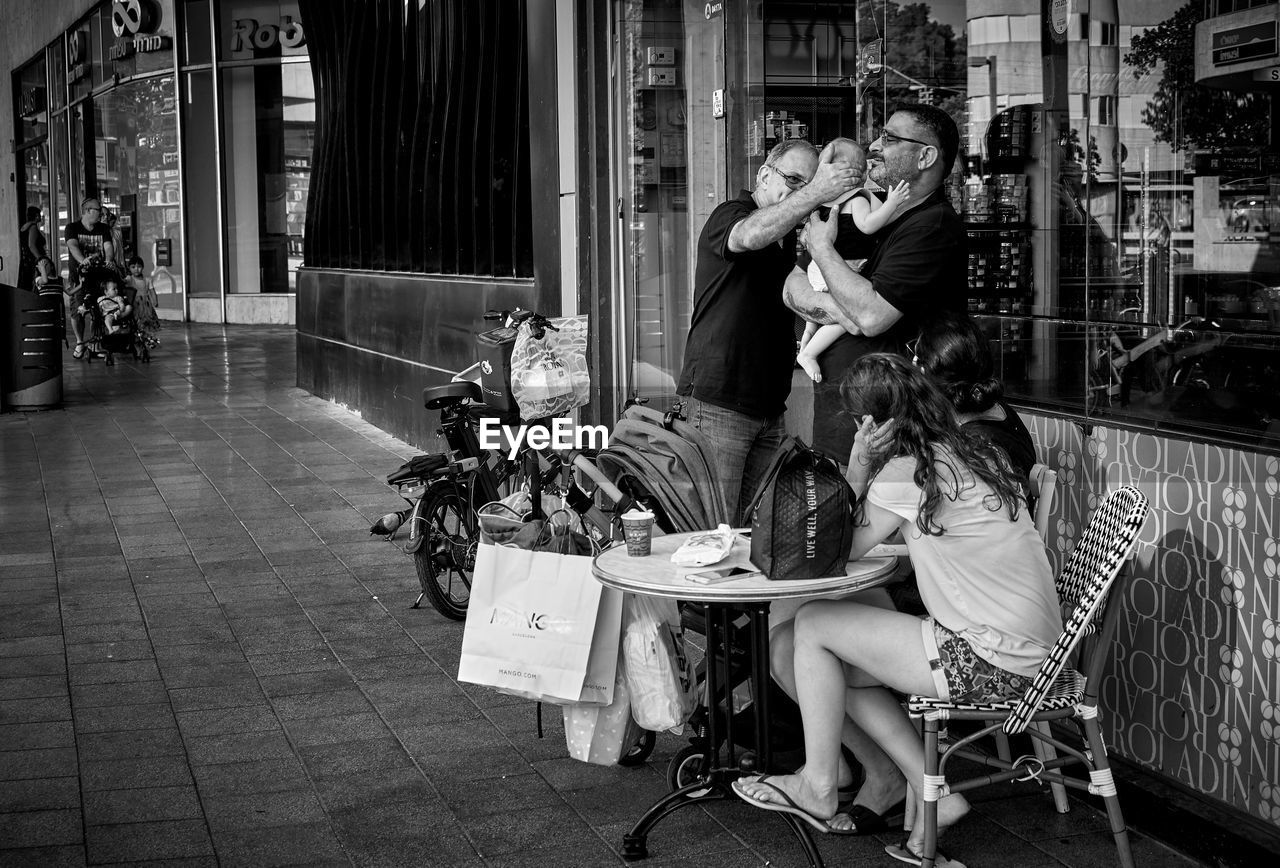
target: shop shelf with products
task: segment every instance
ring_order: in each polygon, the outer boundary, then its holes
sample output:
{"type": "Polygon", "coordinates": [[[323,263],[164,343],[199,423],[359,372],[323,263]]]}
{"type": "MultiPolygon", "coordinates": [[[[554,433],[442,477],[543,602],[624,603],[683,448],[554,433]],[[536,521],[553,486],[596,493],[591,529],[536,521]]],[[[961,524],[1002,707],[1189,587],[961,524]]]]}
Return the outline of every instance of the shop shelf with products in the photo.
{"type": "MultiPolygon", "coordinates": [[[[1028,169],[1031,140],[1031,106],[1016,106],[998,115],[987,129],[987,158],[971,157],[967,162],[967,174],[963,187],[963,213],[969,244],[968,278],[969,310],[975,315],[1013,317],[1030,314],[1035,293],[1028,169]]],[[[1006,366],[1024,358],[1030,349],[1030,328],[1026,320],[1001,318],[999,339],[1006,366]]]]}

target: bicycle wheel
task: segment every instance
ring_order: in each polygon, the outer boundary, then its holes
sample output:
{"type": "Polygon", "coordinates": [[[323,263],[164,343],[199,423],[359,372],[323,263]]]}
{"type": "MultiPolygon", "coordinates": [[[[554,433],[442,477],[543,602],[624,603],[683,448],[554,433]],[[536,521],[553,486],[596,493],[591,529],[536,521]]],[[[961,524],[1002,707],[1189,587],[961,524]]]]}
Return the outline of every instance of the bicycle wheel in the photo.
{"type": "Polygon", "coordinates": [[[415,565],[423,593],[441,614],[454,620],[465,620],[479,536],[479,528],[475,513],[468,506],[465,488],[451,484],[436,484],[426,492],[416,505],[409,519],[410,543],[421,535],[421,543],[413,554],[415,565]]]}

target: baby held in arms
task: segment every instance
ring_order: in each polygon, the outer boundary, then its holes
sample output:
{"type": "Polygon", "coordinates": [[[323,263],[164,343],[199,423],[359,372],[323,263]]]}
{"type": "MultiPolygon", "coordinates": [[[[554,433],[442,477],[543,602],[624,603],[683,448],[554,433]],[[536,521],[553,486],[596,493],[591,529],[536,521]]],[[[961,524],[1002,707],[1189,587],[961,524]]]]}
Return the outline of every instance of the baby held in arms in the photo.
{"type": "MultiPolygon", "coordinates": [[[[909,183],[902,181],[889,190],[883,203],[870,189],[865,187],[853,190],[839,199],[827,203],[827,207],[840,208],[841,224],[847,216],[861,236],[872,236],[891,222],[909,196],[909,183]]],[[[814,382],[822,382],[822,376],[818,358],[845,331],[839,324],[821,325],[809,321],[802,336],[797,361],[814,382]]],[[[820,157],[821,162],[846,160],[865,174],[867,156],[860,145],[848,138],[836,138],[825,147],[820,157]]],[[[807,269],[807,277],[814,291],[827,292],[827,285],[817,264],[811,261],[807,269]]],[[[846,255],[843,242],[850,233],[843,224],[835,246],[842,255],[846,255]]],[[[851,256],[846,256],[857,271],[866,262],[851,256]]]]}

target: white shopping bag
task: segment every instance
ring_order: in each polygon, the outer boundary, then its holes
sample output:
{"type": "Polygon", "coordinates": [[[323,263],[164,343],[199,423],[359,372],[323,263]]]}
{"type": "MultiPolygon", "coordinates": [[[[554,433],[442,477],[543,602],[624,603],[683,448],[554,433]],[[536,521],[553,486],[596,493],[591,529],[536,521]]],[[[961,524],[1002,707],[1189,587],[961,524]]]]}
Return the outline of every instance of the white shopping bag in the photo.
{"type": "Polygon", "coordinates": [[[592,557],[531,550],[481,543],[478,550],[463,637],[458,680],[492,687],[504,693],[558,704],[582,702],[607,705],[613,700],[620,633],[622,593],[602,586],[591,574],[592,557]]]}
{"type": "Polygon", "coordinates": [[[570,757],[585,762],[602,765],[615,765],[622,756],[624,748],[633,743],[640,730],[632,722],[631,706],[624,674],[624,664],[615,656],[616,667],[615,684],[612,701],[607,706],[566,705],[563,710],[566,744],[570,757]]]}
{"type": "Polygon", "coordinates": [[[634,719],[642,728],[655,731],[672,730],[678,734],[696,707],[698,696],[694,667],[687,654],[678,609],[675,600],[639,595],[626,595],[624,606],[625,620],[622,647],[625,676],[634,719]]]}

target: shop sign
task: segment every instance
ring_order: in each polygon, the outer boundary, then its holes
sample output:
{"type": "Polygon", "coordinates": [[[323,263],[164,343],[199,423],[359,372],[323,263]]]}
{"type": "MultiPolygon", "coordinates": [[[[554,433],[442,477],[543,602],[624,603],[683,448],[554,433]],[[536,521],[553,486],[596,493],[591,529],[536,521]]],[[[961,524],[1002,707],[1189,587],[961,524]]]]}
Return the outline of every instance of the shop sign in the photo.
{"type": "Polygon", "coordinates": [[[1215,67],[1276,56],[1280,55],[1277,42],[1277,25],[1274,20],[1216,32],[1212,33],[1212,62],[1215,67]]]}
{"type": "Polygon", "coordinates": [[[155,35],[153,31],[159,22],[159,13],[150,0],[115,0],[112,5],[112,30],[119,40],[108,49],[108,56],[111,61],[120,61],[136,54],[167,50],[172,46],[171,36],[155,35]]]}
{"type": "Polygon", "coordinates": [[[1050,0],[1050,20],[1052,28],[1055,34],[1060,37],[1065,36],[1068,26],[1070,10],[1070,5],[1069,0],[1050,0]]]}
{"type": "Polygon", "coordinates": [[[172,239],[166,238],[159,238],[154,243],[154,257],[156,266],[169,267],[173,265],[172,258],[172,239]]]}
{"type": "Polygon", "coordinates": [[[152,33],[159,19],[158,9],[148,0],[113,0],[111,17],[113,32],[117,38],[122,38],[140,33],[152,33]]]}
{"type": "Polygon", "coordinates": [[[161,161],[162,165],[172,165],[178,163],[179,156],[177,151],[168,151],[162,153],[162,157],[161,161]]]}
{"type": "Polygon", "coordinates": [[[89,66],[87,62],[88,44],[88,33],[83,30],[75,30],[68,35],[68,79],[73,82],[89,74],[89,66]]]}
{"type": "Polygon", "coordinates": [[[122,40],[111,46],[108,52],[110,60],[117,61],[125,59],[135,54],[153,52],[170,49],[172,42],[168,35],[149,35],[129,40],[122,40]]]}
{"type": "Polygon", "coordinates": [[[44,111],[43,101],[39,97],[40,92],[38,88],[32,87],[22,89],[19,98],[19,116],[25,118],[32,118],[38,113],[44,111]]]}
{"type": "Polygon", "coordinates": [[[714,2],[706,2],[704,9],[704,14],[706,21],[723,14],[724,0],[714,0],[714,2]]]}
{"type": "Polygon", "coordinates": [[[256,19],[233,19],[230,52],[267,50],[278,44],[284,48],[299,48],[306,43],[302,22],[285,15],[279,24],[260,24],[256,19]]]}
{"type": "Polygon", "coordinates": [[[1251,155],[1231,154],[1196,153],[1194,159],[1194,171],[1197,176],[1280,174],[1280,155],[1272,154],[1251,155]]]}

